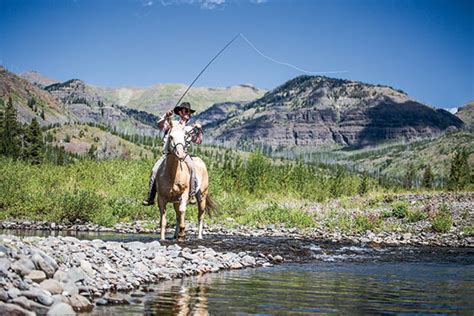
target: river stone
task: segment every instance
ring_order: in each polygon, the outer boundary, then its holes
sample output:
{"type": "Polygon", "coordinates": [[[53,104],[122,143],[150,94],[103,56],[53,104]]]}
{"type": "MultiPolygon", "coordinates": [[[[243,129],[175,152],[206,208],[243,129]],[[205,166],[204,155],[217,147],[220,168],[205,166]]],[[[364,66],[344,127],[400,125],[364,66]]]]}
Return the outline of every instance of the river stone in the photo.
{"type": "Polygon", "coordinates": [[[161,245],[160,242],[156,241],[152,241],[152,242],[146,244],[146,247],[147,245],[148,249],[153,250],[159,250],[161,249],[161,245]]]}
{"type": "Polygon", "coordinates": [[[103,298],[107,300],[108,304],[129,304],[129,303],[125,296],[121,294],[117,293],[107,293],[103,298]]]}
{"type": "Polygon", "coordinates": [[[49,278],[53,278],[54,274],[58,268],[58,266],[55,260],[45,254],[38,251],[38,252],[34,254],[31,258],[31,259],[35,264],[37,269],[44,271],[49,278]]]}
{"type": "Polygon", "coordinates": [[[35,313],[34,313],[14,304],[8,304],[1,302],[0,303],[0,315],[6,315],[25,316],[35,316],[35,313]]]}
{"type": "Polygon", "coordinates": [[[144,273],[145,272],[149,271],[149,270],[148,266],[141,262],[139,262],[134,265],[134,268],[140,272],[144,273]]]}
{"type": "Polygon", "coordinates": [[[12,299],[16,298],[21,295],[21,291],[18,289],[13,287],[8,290],[8,296],[12,299]]]}
{"type": "Polygon", "coordinates": [[[147,248],[145,244],[143,242],[135,241],[134,242],[130,242],[123,244],[123,246],[124,248],[132,251],[135,252],[143,250],[147,248]]]}
{"type": "Polygon", "coordinates": [[[35,282],[39,283],[46,279],[46,273],[40,270],[33,270],[25,277],[28,278],[35,282]]]}
{"type": "Polygon", "coordinates": [[[95,271],[94,271],[90,262],[86,260],[81,260],[80,262],[80,266],[83,271],[91,277],[94,277],[95,275],[95,271]]]}
{"type": "Polygon", "coordinates": [[[7,302],[9,298],[7,291],[3,290],[5,289],[0,288],[0,301],[7,302]]]}
{"type": "Polygon", "coordinates": [[[96,300],[95,303],[97,305],[107,305],[108,303],[108,301],[106,299],[100,298],[96,300]]]}
{"type": "Polygon", "coordinates": [[[247,255],[245,255],[241,260],[242,264],[246,266],[254,266],[256,263],[256,261],[254,257],[247,255]]]}
{"type": "Polygon", "coordinates": [[[35,265],[31,259],[27,258],[22,258],[12,263],[11,267],[15,272],[24,276],[28,275],[32,270],[35,270],[35,265]]]}
{"type": "Polygon", "coordinates": [[[93,307],[89,300],[83,296],[79,294],[76,294],[69,298],[69,303],[76,312],[89,312],[91,311],[93,307]]]}
{"type": "Polygon", "coordinates": [[[31,310],[31,307],[30,302],[33,302],[29,300],[26,297],[23,296],[19,297],[13,298],[11,302],[20,306],[25,309],[30,310],[31,310]]]}
{"type": "Polygon", "coordinates": [[[230,268],[233,269],[239,269],[243,267],[243,266],[240,262],[236,261],[235,261],[231,263],[230,268]]]}
{"type": "Polygon", "coordinates": [[[168,261],[166,257],[164,256],[157,256],[151,261],[154,261],[152,262],[158,266],[165,266],[168,261]]]}
{"type": "Polygon", "coordinates": [[[52,296],[54,302],[53,305],[58,304],[56,303],[60,303],[62,302],[67,303],[69,302],[68,298],[62,295],[58,294],[52,296]]]}
{"type": "Polygon", "coordinates": [[[53,279],[59,282],[64,283],[68,282],[69,281],[69,277],[67,273],[67,272],[64,271],[60,269],[56,271],[53,277],[53,279]]]}
{"type": "Polygon", "coordinates": [[[8,255],[11,251],[8,247],[1,245],[0,246],[0,252],[6,254],[4,255],[8,255]]]}
{"type": "Polygon", "coordinates": [[[44,293],[40,293],[36,298],[38,302],[44,305],[49,306],[53,304],[54,302],[53,297],[49,295],[44,293]]]}
{"type": "Polygon", "coordinates": [[[81,269],[77,268],[71,268],[67,273],[68,278],[73,282],[76,282],[81,281],[85,279],[85,275],[83,271],[81,269]]]}
{"type": "Polygon", "coordinates": [[[67,296],[77,294],[79,293],[79,290],[75,283],[71,281],[68,282],[64,284],[63,285],[63,290],[65,290],[61,293],[65,296],[67,296]]]}
{"type": "Polygon", "coordinates": [[[51,309],[50,308],[46,315],[76,315],[75,311],[73,309],[69,304],[65,303],[58,303],[54,305],[53,305],[51,309]]]}
{"type": "Polygon", "coordinates": [[[53,279],[46,279],[40,283],[40,287],[44,290],[45,290],[54,295],[55,294],[61,294],[63,291],[63,289],[60,283],[57,281],[53,279]]]}
{"type": "Polygon", "coordinates": [[[11,261],[6,258],[0,258],[0,276],[6,276],[8,274],[8,270],[11,266],[11,261]]]}

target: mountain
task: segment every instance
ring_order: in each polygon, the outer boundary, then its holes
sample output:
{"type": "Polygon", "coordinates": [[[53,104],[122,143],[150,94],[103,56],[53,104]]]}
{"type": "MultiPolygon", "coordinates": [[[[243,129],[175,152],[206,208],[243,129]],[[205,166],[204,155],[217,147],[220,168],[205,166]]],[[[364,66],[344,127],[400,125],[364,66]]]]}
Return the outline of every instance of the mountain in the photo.
{"type": "Polygon", "coordinates": [[[221,103],[216,103],[203,112],[196,115],[194,119],[199,122],[202,126],[206,126],[206,128],[215,127],[221,122],[228,117],[232,115],[233,116],[241,113],[244,107],[249,102],[223,102],[221,103]]]}
{"type": "MultiPolygon", "coordinates": [[[[445,110],[431,108],[412,99],[405,93],[387,86],[375,85],[354,81],[317,76],[300,76],[289,81],[277,88],[268,92],[261,98],[247,104],[242,109],[231,111],[215,125],[209,123],[203,126],[215,142],[229,146],[242,145],[248,143],[276,146],[296,146],[311,147],[323,145],[339,145],[347,147],[357,147],[376,144],[389,140],[411,140],[435,136],[448,129],[455,130],[463,127],[463,121],[445,110]]],[[[206,117],[208,111],[213,111],[212,107],[200,115],[206,117]]]]}
{"type": "MultiPolygon", "coordinates": [[[[107,88],[92,86],[87,86],[90,92],[100,95],[104,98],[104,102],[111,104],[115,104],[159,115],[174,107],[176,103],[185,91],[188,86],[183,84],[157,84],[152,86],[143,88],[132,87],[112,88],[107,88]]],[[[192,108],[200,112],[206,109],[215,103],[225,102],[246,101],[254,100],[263,96],[266,91],[254,87],[249,85],[239,85],[223,88],[192,87],[183,100],[192,103],[192,108]]]]}
{"type": "Polygon", "coordinates": [[[35,71],[28,71],[20,74],[19,76],[36,85],[42,88],[59,82],[59,81],[49,78],[35,71]]]}
{"type": "Polygon", "coordinates": [[[64,123],[75,118],[73,114],[69,112],[59,99],[35,85],[0,66],[0,108],[5,105],[10,96],[18,112],[18,120],[23,123],[29,123],[32,119],[36,117],[41,125],[48,125],[58,123],[64,123]]]}
{"type": "Polygon", "coordinates": [[[115,158],[119,157],[129,159],[137,159],[147,157],[153,157],[152,153],[149,149],[139,146],[111,133],[98,128],[85,125],[63,125],[50,129],[47,133],[51,135],[52,141],[49,143],[54,146],[63,147],[68,152],[83,155],[90,153],[92,145],[94,147],[93,154],[96,158],[101,159],[115,158]]]}
{"type": "Polygon", "coordinates": [[[471,101],[457,110],[456,116],[460,118],[466,125],[470,126],[474,126],[474,101],[471,101]]]}
{"type": "Polygon", "coordinates": [[[77,118],[75,122],[86,123],[94,123],[103,124],[114,128],[118,131],[127,134],[136,134],[152,136],[158,134],[158,130],[154,127],[157,117],[151,114],[118,106],[106,104],[103,97],[91,91],[83,81],[76,79],[72,79],[65,82],[53,84],[44,88],[48,92],[62,102],[68,110],[77,118]]]}

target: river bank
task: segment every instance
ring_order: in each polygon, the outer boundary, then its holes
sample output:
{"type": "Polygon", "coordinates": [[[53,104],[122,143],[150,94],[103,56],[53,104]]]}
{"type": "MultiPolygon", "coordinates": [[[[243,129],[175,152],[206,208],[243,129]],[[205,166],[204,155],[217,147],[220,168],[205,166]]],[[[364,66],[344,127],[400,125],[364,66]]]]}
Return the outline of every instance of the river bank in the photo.
{"type": "Polygon", "coordinates": [[[218,252],[202,246],[192,249],[181,246],[175,243],[167,246],[155,241],[145,243],[139,241],[123,243],[110,241],[106,242],[98,239],[92,240],[80,240],[73,237],[26,237],[22,238],[10,235],[0,235],[0,309],[0,314],[16,313],[27,315],[31,312],[42,314],[49,313],[54,314],[61,313],[65,314],[92,310],[93,305],[120,304],[128,304],[130,298],[116,293],[135,290],[147,291],[148,285],[166,280],[228,269],[240,269],[246,267],[271,266],[270,259],[263,256],[255,257],[248,253],[218,252]]]}

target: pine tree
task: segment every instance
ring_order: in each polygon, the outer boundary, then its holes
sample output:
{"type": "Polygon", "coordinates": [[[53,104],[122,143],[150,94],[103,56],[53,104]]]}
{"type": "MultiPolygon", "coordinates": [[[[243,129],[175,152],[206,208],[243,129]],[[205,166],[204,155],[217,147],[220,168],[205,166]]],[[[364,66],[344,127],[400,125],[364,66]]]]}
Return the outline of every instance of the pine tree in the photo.
{"type": "Polygon", "coordinates": [[[429,188],[430,190],[433,186],[433,175],[430,164],[428,164],[425,169],[424,172],[422,182],[422,186],[425,188],[429,188]]]}
{"type": "Polygon", "coordinates": [[[408,164],[408,168],[407,172],[405,176],[404,183],[404,187],[407,189],[411,189],[415,185],[416,171],[415,167],[413,163],[408,164]]]}
{"type": "Polygon", "coordinates": [[[95,159],[96,157],[96,152],[97,148],[95,144],[92,144],[88,152],[88,157],[92,159],[95,159]]]}
{"type": "Polygon", "coordinates": [[[456,151],[451,163],[450,173],[448,183],[448,189],[455,191],[464,189],[468,186],[471,181],[470,168],[468,161],[468,154],[466,148],[460,148],[456,150],[456,151]]]}
{"type": "Polygon", "coordinates": [[[5,109],[3,117],[1,146],[0,151],[1,154],[9,157],[18,158],[20,154],[20,134],[21,128],[17,121],[17,113],[16,109],[13,105],[11,97],[10,96],[5,109]]]}
{"type": "Polygon", "coordinates": [[[34,118],[29,126],[25,130],[25,139],[24,158],[28,160],[33,164],[38,164],[42,162],[44,157],[44,146],[42,132],[39,124],[36,118],[34,118]]]}
{"type": "Polygon", "coordinates": [[[361,182],[358,188],[358,194],[362,196],[363,195],[364,195],[368,192],[369,188],[369,175],[367,171],[364,171],[363,175],[362,176],[361,182]]]}

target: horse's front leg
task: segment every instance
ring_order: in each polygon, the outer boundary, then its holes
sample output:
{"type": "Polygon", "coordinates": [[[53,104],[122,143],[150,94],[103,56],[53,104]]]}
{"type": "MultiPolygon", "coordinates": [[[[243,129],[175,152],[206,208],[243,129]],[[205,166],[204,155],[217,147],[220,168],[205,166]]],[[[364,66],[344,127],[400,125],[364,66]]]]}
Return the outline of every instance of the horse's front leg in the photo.
{"type": "Polygon", "coordinates": [[[165,240],[166,224],[166,202],[160,197],[158,197],[158,204],[160,211],[160,240],[163,241],[165,240]]]}
{"type": "Polygon", "coordinates": [[[173,203],[173,204],[175,211],[176,217],[176,221],[174,237],[176,239],[178,238],[179,228],[180,220],[180,216],[179,207],[180,203],[173,203]]]}
{"type": "Polygon", "coordinates": [[[185,214],[188,197],[188,193],[184,193],[182,197],[182,199],[179,204],[175,204],[176,216],[176,222],[177,220],[176,226],[175,235],[179,242],[180,241],[184,241],[185,239],[185,214]]]}

